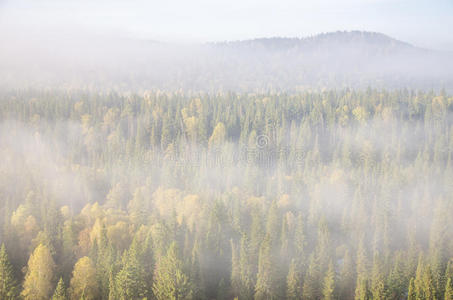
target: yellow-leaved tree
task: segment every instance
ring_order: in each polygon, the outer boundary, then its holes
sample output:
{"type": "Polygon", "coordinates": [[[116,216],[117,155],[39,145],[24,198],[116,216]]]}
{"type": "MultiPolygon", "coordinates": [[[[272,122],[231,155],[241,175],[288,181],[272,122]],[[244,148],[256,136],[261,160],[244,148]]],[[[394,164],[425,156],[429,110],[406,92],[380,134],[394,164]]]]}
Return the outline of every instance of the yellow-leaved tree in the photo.
{"type": "Polygon", "coordinates": [[[48,300],[53,290],[53,284],[55,264],[50,251],[46,245],[39,244],[31,255],[28,262],[28,267],[23,286],[22,296],[26,300],[48,300]]]}
{"type": "Polygon", "coordinates": [[[209,147],[213,147],[220,146],[225,140],[226,136],[226,132],[225,125],[221,122],[219,122],[215,127],[211,136],[209,139],[209,147]]]}
{"type": "Polygon", "coordinates": [[[70,291],[71,299],[84,299],[89,300],[94,299],[98,299],[99,295],[99,288],[98,283],[96,277],[96,271],[90,258],[85,256],[78,260],[74,267],[73,276],[70,282],[70,291]]]}

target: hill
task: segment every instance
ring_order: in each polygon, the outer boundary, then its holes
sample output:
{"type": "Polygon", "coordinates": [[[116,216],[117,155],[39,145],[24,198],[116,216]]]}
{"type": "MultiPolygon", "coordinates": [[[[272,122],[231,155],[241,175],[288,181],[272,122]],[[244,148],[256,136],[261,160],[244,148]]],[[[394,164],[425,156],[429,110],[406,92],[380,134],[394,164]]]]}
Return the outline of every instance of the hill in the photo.
{"type": "Polygon", "coordinates": [[[81,37],[56,37],[44,39],[37,37],[29,40],[17,38],[0,49],[0,78],[3,86],[9,87],[34,85],[45,86],[53,85],[88,86],[134,91],[154,88],[171,90],[184,89],[210,91],[226,90],[241,91],[283,90],[288,91],[324,88],[365,87],[433,89],[446,88],[453,91],[453,54],[419,48],[379,33],[355,31],[348,32],[340,31],[301,38],[264,38],[240,41],[199,44],[180,44],[128,39],[81,37]]]}
{"type": "Polygon", "coordinates": [[[299,51],[314,50],[333,45],[344,47],[350,46],[357,47],[357,46],[367,48],[378,50],[392,50],[397,51],[417,48],[410,44],[397,40],[381,33],[362,31],[337,31],[335,32],[323,33],[309,37],[297,38],[285,38],[281,37],[263,38],[252,39],[248,40],[217,43],[218,45],[225,46],[247,48],[260,48],[269,51],[280,51],[295,50],[299,51]]]}

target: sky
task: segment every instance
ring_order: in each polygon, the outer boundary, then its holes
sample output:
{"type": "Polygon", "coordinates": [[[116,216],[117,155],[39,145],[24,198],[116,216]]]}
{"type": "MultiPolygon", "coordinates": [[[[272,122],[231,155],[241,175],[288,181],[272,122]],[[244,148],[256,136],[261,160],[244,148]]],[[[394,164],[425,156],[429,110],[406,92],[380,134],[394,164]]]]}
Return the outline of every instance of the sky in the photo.
{"type": "Polygon", "coordinates": [[[0,34],[5,34],[5,30],[19,35],[38,33],[73,33],[101,35],[108,35],[165,41],[197,42],[235,40],[265,37],[303,37],[325,32],[344,30],[359,30],[379,32],[424,48],[436,49],[453,51],[453,0],[297,0],[159,0],[120,0],[0,0],[0,30],[0,34]]]}

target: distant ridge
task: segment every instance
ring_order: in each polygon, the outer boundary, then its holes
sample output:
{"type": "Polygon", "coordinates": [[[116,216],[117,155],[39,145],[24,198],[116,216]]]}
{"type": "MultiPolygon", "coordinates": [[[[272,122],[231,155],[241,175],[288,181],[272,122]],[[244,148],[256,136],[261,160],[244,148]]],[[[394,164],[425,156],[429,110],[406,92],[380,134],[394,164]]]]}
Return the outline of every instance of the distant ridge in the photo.
{"type": "Polygon", "coordinates": [[[406,42],[400,41],[382,33],[365,31],[337,31],[333,32],[322,33],[305,37],[277,37],[261,38],[241,40],[219,42],[211,43],[218,45],[232,45],[255,46],[263,46],[271,48],[284,48],[299,47],[302,45],[317,43],[323,43],[327,41],[332,42],[332,41],[345,44],[360,43],[366,43],[378,45],[387,45],[403,47],[410,47],[415,48],[414,46],[406,42]]]}
{"type": "Polygon", "coordinates": [[[453,54],[420,48],[381,33],[364,31],[336,31],[298,38],[276,37],[210,43],[188,44],[131,39],[94,39],[83,40],[73,39],[49,39],[49,43],[44,46],[31,40],[5,42],[0,49],[0,77],[7,86],[21,86],[30,83],[62,85],[65,81],[75,85],[126,86],[144,90],[153,87],[165,89],[180,88],[198,90],[260,91],[269,89],[286,91],[323,88],[365,87],[435,89],[445,88],[453,90],[453,54]],[[23,49],[36,49],[32,55],[23,49]],[[21,58],[16,60],[6,59],[11,56],[21,58]]]}

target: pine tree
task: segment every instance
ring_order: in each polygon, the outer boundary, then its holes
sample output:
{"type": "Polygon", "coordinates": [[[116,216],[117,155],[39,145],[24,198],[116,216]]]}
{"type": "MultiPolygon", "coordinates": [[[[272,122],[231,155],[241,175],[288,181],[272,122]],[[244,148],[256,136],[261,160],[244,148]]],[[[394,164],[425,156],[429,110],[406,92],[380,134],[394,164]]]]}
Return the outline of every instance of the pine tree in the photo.
{"type": "Polygon", "coordinates": [[[250,255],[253,260],[254,272],[252,273],[256,274],[258,270],[257,269],[259,254],[260,246],[262,242],[264,237],[263,226],[263,217],[260,213],[258,209],[253,209],[250,214],[251,214],[252,222],[250,232],[250,255]]]}
{"type": "Polygon", "coordinates": [[[116,287],[117,297],[120,299],[142,299],[146,296],[147,292],[147,286],[145,278],[146,276],[145,271],[143,268],[143,264],[141,264],[138,258],[137,245],[136,241],[134,241],[131,247],[125,254],[125,262],[123,267],[120,272],[116,276],[116,287]]]}
{"type": "Polygon", "coordinates": [[[100,249],[102,249],[99,254],[99,256],[96,265],[96,275],[99,283],[100,295],[101,299],[108,299],[110,286],[110,279],[109,277],[113,270],[115,261],[114,256],[114,250],[111,244],[108,244],[106,240],[107,245],[102,246],[100,242],[100,249]]]}
{"type": "Polygon", "coordinates": [[[447,300],[453,300],[453,292],[452,279],[450,278],[448,278],[447,281],[445,288],[445,292],[444,299],[447,300]]]}
{"type": "Polygon", "coordinates": [[[199,255],[200,257],[199,250],[199,244],[196,239],[191,255],[192,257],[190,274],[190,278],[192,283],[193,297],[193,299],[202,299],[204,295],[202,278],[201,275],[200,262],[199,255]]]}
{"type": "Polygon", "coordinates": [[[318,229],[318,238],[316,250],[316,255],[317,264],[319,264],[319,268],[321,273],[322,274],[327,271],[328,265],[331,258],[330,239],[330,235],[328,226],[325,218],[321,218],[319,222],[318,229]]]}
{"type": "Polygon", "coordinates": [[[253,299],[255,281],[254,278],[255,275],[254,270],[252,251],[251,247],[250,242],[246,234],[243,234],[241,241],[239,258],[240,270],[240,281],[241,285],[240,292],[240,299],[253,299]]]}
{"type": "MultiPolygon", "coordinates": [[[[445,207],[443,199],[440,199],[438,204],[434,211],[433,222],[431,226],[430,239],[430,268],[434,286],[435,290],[435,298],[440,298],[444,294],[445,282],[444,273],[446,265],[446,249],[445,245],[446,241],[445,234],[445,228],[447,221],[448,216],[447,211],[448,211],[445,207]]],[[[436,156],[436,152],[438,152],[438,149],[434,149],[434,157],[436,156]]]]}
{"type": "Polygon", "coordinates": [[[63,279],[60,276],[60,280],[59,280],[56,288],[52,297],[52,300],[68,300],[66,289],[63,279]]]}
{"type": "Polygon", "coordinates": [[[312,253],[310,256],[308,268],[306,274],[304,278],[303,289],[303,299],[315,299],[319,298],[321,294],[320,289],[320,281],[322,281],[320,277],[320,272],[319,267],[320,267],[315,258],[315,253],[312,253]]]}
{"type": "Polygon", "coordinates": [[[232,291],[234,296],[238,296],[240,293],[241,288],[240,273],[240,269],[239,258],[237,252],[237,250],[232,239],[231,238],[232,257],[231,261],[232,261],[231,279],[231,283],[232,291]]]}
{"type": "Polygon", "coordinates": [[[405,261],[402,253],[398,253],[395,259],[394,266],[391,272],[389,277],[387,278],[388,294],[390,298],[401,298],[404,294],[406,290],[408,284],[405,272],[405,261]]]}
{"type": "Polygon", "coordinates": [[[410,279],[410,283],[408,289],[408,293],[407,300],[415,300],[417,299],[417,295],[415,289],[415,281],[413,277],[410,279]]]}
{"type": "Polygon", "coordinates": [[[118,299],[116,291],[115,278],[114,280],[113,272],[110,272],[109,277],[109,289],[108,300],[116,300],[118,299]]]}
{"type": "Polygon", "coordinates": [[[277,295],[275,293],[276,291],[274,282],[275,278],[273,277],[274,269],[272,258],[271,240],[268,234],[263,242],[260,249],[259,258],[259,262],[257,280],[255,288],[255,294],[254,298],[257,300],[266,299],[275,299],[277,295]]]}
{"type": "Polygon", "coordinates": [[[353,298],[354,294],[354,269],[353,262],[348,250],[346,250],[344,256],[340,273],[339,280],[339,291],[340,299],[349,299],[353,298]]]}
{"type": "Polygon", "coordinates": [[[445,274],[444,276],[445,280],[448,280],[450,277],[453,281],[453,260],[451,259],[450,259],[447,264],[447,266],[445,270],[445,274]]]}
{"type": "Polygon", "coordinates": [[[303,218],[301,212],[297,218],[296,228],[294,236],[294,247],[296,260],[299,261],[300,266],[303,267],[305,266],[306,248],[306,242],[307,244],[303,218]]]}
{"type": "Polygon", "coordinates": [[[269,209],[267,217],[266,230],[266,234],[269,239],[270,239],[269,243],[273,250],[280,240],[281,224],[279,216],[279,212],[276,201],[273,201],[269,209]]]}
{"type": "Polygon", "coordinates": [[[280,244],[280,268],[285,275],[288,271],[290,255],[289,250],[289,237],[287,221],[284,218],[282,221],[282,226],[279,244],[280,244]]]}
{"type": "Polygon", "coordinates": [[[229,244],[229,241],[226,236],[230,229],[228,225],[226,208],[224,203],[220,201],[216,201],[210,212],[209,220],[202,250],[203,255],[201,260],[203,277],[204,289],[205,293],[208,298],[213,298],[217,296],[220,282],[223,278],[224,284],[229,283],[231,276],[231,256],[229,244]]]}
{"type": "Polygon", "coordinates": [[[13,274],[12,267],[9,261],[4,244],[2,244],[0,251],[0,299],[4,299],[6,300],[13,299],[17,299],[17,285],[13,274]]]}
{"type": "Polygon", "coordinates": [[[425,270],[423,277],[423,293],[424,299],[428,300],[432,300],[436,299],[436,291],[434,283],[434,281],[430,267],[426,267],[425,270]]]}
{"type": "Polygon", "coordinates": [[[366,279],[362,276],[360,277],[358,277],[357,282],[354,299],[357,300],[366,300],[370,299],[370,295],[368,287],[368,283],[366,279]]]}
{"type": "Polygon", "coordinates": [[[384,284],[384,280],[381,268],[382,268],[382,262],[379,256],[377,255],[376,254],[374,261],[372,272],[371,292],[373,299],[383,299],[385,298],[385,294],[386,288],[384,284]]]}
{"type": "Polygon", "coordinates": [[[366,253],[366,249],[364,244],[363,237],[359,242],[359,244],[356,257],[356,263],[357,269],[356,274],[357,272],[357,278],[366,276],[368,272],[368,262],[366,253]]]}
{"type": "Polygon", "coordinates": [[[145,192],[146,190],[142,187],[135,189],[132,200],[129,202],[128,207],[129,212],[132,222],[138,226],[139,226],[146,223],[147,215],[147,207],[145,198],[146,194],[145,192]]]}
{"type": "Polygon", "coordinates": [[[323,299],[326,300],[331,300],[335,299],[335,274],[334,267],[332,262],[330,262],[329,265],[327,272],[324,278],[323,289],[323,299]]]}
{"type": "Polygon", "coordinates": [[[419,256],[418,263],[416,271],[416,275],[414,281],[414,290],[416,297],[417,300],[421,300],[424,299],[424,286],[423,279],[424,273],[423,273],[425,268],[423,255],[422,252],[419,256]]]}
{"type": "Polygon", "coordinates": [[[302,289],[302,276],[298,265],[297,264],[295,259],[293,259],[290,264],[289,270],[286,281],[287,285],[286,297],[290,300],[294,300],[301,299],[302,289]]]}
{"type": "Polygon", "coordinates": [[[153,290],[155,298],[159,300],[170,299],[174,300],[191,299],[193,294],[191,283],[188,276],[186,274],[183,269],[183,263],[178,257],[178,249],[176,243],[172,243],[169,248],[166,255],[157,263],[152,290],[153,290]]]}

